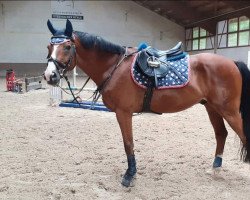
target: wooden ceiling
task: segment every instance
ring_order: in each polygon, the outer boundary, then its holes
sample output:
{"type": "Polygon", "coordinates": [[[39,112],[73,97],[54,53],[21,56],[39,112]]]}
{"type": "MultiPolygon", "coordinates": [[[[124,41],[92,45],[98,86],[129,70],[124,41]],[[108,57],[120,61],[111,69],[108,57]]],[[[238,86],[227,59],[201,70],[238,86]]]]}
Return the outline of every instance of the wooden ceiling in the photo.
{"type": "Polygon", "coordinates": [[[188,28],[198,26],[203,28],[210,32],[210,33],[215,34],[216,32],[216,26],[217,22],[223,20],[236,17],[242,16],[244,15],[250,18],[250,0],[240,1],[242,0],[234,1],[221,1],[217,0],[203,1],[174,0],[170,1],[141,0],[142,1],[133,0],[138,4],[153,11],[154,12],[182,26],[188,28]]]}

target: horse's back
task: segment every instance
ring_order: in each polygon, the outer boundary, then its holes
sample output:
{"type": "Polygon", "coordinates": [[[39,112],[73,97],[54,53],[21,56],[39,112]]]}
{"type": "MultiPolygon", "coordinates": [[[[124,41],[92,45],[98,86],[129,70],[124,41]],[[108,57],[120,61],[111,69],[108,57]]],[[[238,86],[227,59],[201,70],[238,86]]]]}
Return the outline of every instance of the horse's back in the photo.
{"type": "Polygon", "coordinates": [[[227,58],[222,56],[211,53],[199,53],[201,54],[191,55],[189,59],[189,81],[187,85],[181,88],[163,90],[163,91],[158,90],[154,93],[154,97],[152,103],[152,109],[158,112],[162,109],[162,112],[174,112],[183,110],[188,108],[198,103],[203,100],[207,101],[208,103],[220,105],[227,102],[229,100],[237,98],[237,102],[240,98],[241,86],[241,76],[233,60],[227,58]]]}
{"type": "Polygon", "coordinates": [[[217,72],[224,69],[229,70],[227,69],[233,68],[237,69],[235,66],[234,62],[233,60],[228,58],[221,55],[216,54],[212,53],[202,53],[198,54],[192,55],[190,57],[190,64],[191,68],[195,68],[196,67],[201,68],[206,67],[210,69],[211,70],[215,70],[215,72],[217,72]]]}

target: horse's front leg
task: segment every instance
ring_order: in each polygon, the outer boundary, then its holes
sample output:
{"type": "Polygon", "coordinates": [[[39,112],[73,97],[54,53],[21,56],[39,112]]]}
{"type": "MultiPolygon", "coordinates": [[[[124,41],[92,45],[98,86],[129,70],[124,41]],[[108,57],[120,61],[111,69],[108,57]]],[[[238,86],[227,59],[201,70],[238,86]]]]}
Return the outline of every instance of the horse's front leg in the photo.
{"type": "Polygon", "coordinates": [[[122,185],[126,186],[127,187],[131,186],[131,184],[133,180],[136,173],[136,164],[134,152],[133,136],[132,131],[132,113],[127,112],[122,110],[117,110],[116,113],[116,115],[122,134],[124,146],[127,157],[128,165],[128,169],[127,169],[125,174],[123,177],[122,181],[122,185]]]}

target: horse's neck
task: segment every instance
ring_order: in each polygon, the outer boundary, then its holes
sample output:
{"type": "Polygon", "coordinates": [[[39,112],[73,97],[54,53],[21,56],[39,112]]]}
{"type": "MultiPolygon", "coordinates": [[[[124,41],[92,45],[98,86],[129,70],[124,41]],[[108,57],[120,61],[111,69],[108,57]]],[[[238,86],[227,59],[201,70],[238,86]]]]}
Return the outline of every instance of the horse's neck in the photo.
{"type": "Polygon", "coordinates": [[[109,74],[118,62],[118,60],[120,56],[116,54],[104,53],[100,53],[96,51],[88,51],[90,52],[85,51],[84,54],[82,52],[78,54],[77,55],[77,66],[81,69],[98,85],[102,84],[103,81],[107,78],[109,74]]]}

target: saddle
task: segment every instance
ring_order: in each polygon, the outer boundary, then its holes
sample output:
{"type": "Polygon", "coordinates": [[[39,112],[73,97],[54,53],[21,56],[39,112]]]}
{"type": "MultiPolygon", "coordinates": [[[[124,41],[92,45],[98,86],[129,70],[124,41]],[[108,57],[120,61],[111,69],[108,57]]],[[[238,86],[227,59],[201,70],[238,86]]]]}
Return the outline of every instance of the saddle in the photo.
{"type": "Polygon", "coordinates": [[[136,62],[141,70],[146,76],[154,78],[155,82],[155,88],[158,84],[157,83],[157,78],[164,77],[169,71],[169,64],[166,62],[169,61],[174,60],[179,58],[179,57],[183,55],[182,46],[182,42],[179,42],[176,46],[171,49],[163,51],[150,47],[148,47],[139,52],[136,62]]]}
{"type": "Polygon", "coordinates": [[[131,68],[131,72],[132,78],[136,84],[143,88],[147,88],[144,95],[143,103],[142,112],[155,112],[151,110],[151,100],[155,89],[159,89],[176,88],[184,87],[189,81],[188,70],[188,57],[187,53],[182,51],[182,44],[180,41],[176,46],[170,49],[165,51],[156,49],[151,47],[147,47],[139,51],[139,52],[135,58],[136,60],[131,68]]]}
{"type": "Polygon", "coordinates": [[[146,51],[153,56],[157,57],[158,58],[165,55],[168,57],[171,56],[169,57],[173,57],[173,56],[178,54],[182,52],[181,50],[182,46],[182,42],[179,42],[176,46],[168,50],[162,51],[164,50],[159,50],[151,47],[146,51]]]}

